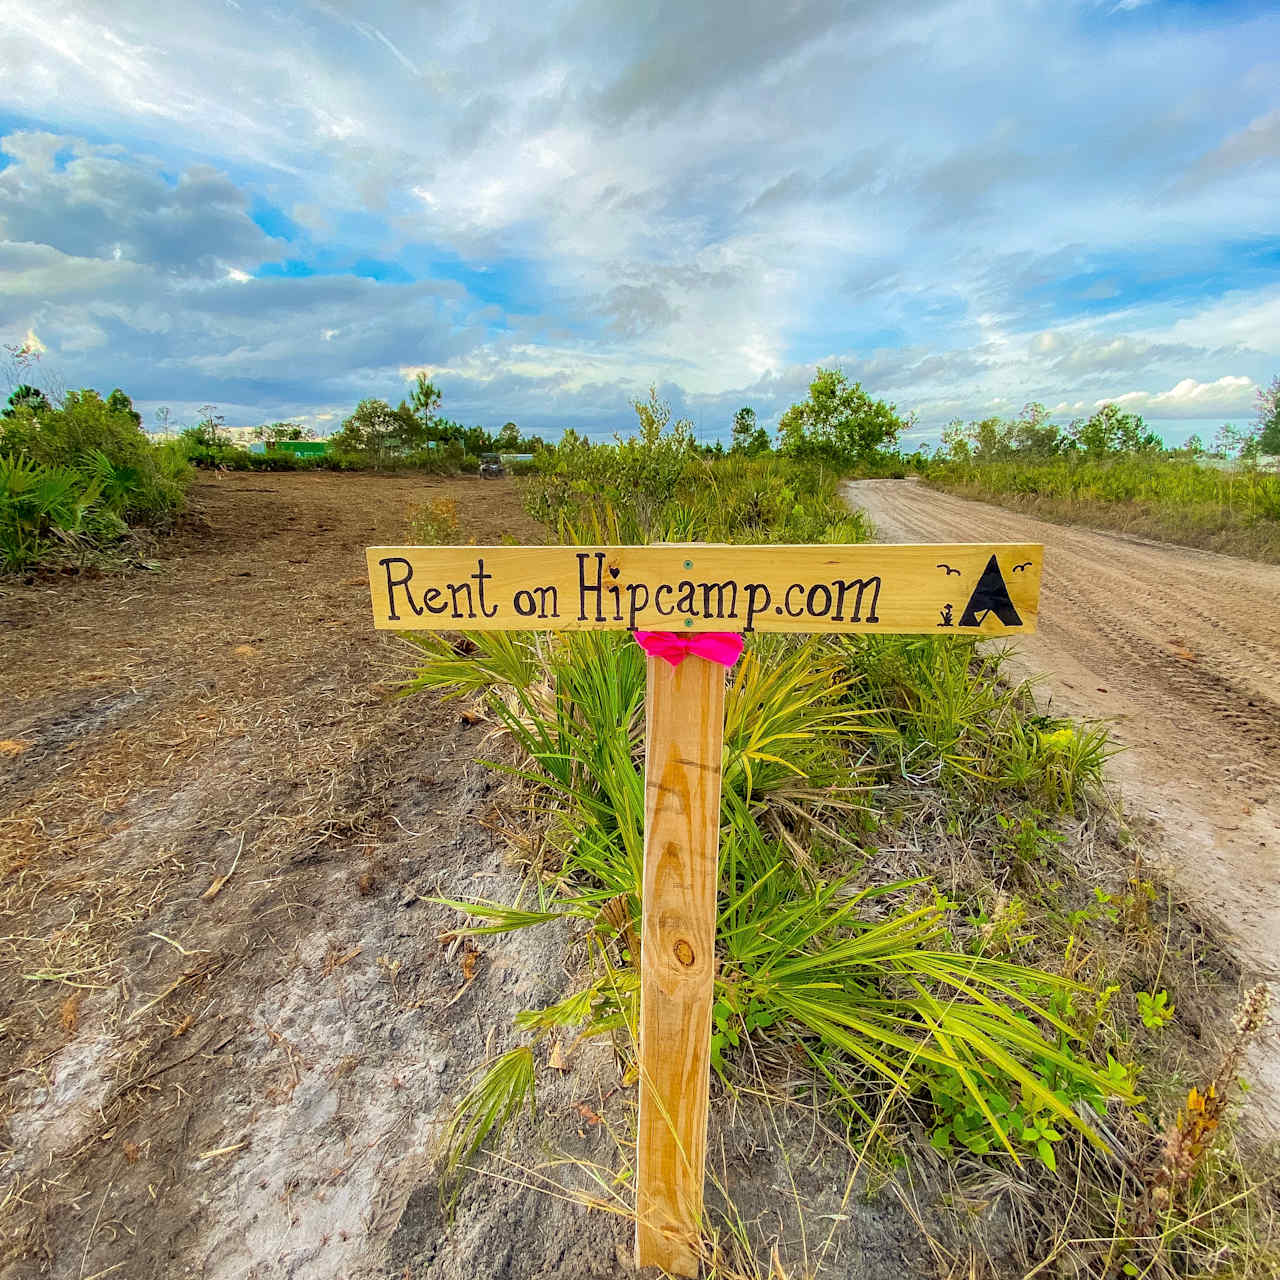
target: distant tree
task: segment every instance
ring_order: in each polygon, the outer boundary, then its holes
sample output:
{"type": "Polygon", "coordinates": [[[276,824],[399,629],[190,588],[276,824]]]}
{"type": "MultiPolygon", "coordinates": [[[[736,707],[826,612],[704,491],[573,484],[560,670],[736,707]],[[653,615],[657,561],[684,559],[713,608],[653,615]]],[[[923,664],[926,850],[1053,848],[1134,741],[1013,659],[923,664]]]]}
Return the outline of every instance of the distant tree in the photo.
{"type": "Polygon", "coordinates": [[[1193,458],[1201,457],[1205,454],[1206,448],[1202,439],[1198,433],[1194,433],[1184,442],[1183,451],[1193,458]]]}
{"type": "Polygon", "coordinates": [[[814,457],[845,466],[872,459],[877,453],[895,446],[898,434],[908,424],[896,413],[896,406],[870,397],[858,382],[850,383],[843,371],[819,368],[810,386],[808,399],[789,408],[779,422],[780,451],[790,456],[799,458],[814,457]]]}
{"type": "Polygon", "coordinates": [[[669,402],[660,400],[656,385],[650,385],[648,400],[636,400],[631,402],[640,424],[639,440],[643,443],[655,443],[666,435],[668,440],[674,441],[680,448],[692,453],[694,446],[694,430],[692,421],[686,418],[672,420],[672,410],[669,402]]]}
{"type": "Polygon", "coordinates": [[[409,403],[411,411],[424,427],[429,427],[435,421],[442,398],[442,392],[420,371],[410,392],[409,403]]]}
{"type": "Polygon", "coordinates": [[[1215,436],[1213,452],[1215,456],[1251,463],[1255,462],[1262,451],[1261,446],[1262,427],[1258,425],[1248,429],[1240,429],[1233,424],[1227,423],[1220,428],[1215,436]]]}
{"type": "Polygon", "coordinates": [[[384,400],[368,398],[359,403],[354,412],[346,418],[331,440],[331,449],[337,454],[355,455],[366,465],[377,467],[388,466],[405,453],[422,444],[424,430],[422,423],[405,404],[394,409],[384,400]]]}
{"type": "Polygon", "coordinates": [[[988,463],[1008,458],[1014,452],[1014,424],[1003,420],[997,416],[969,423],[969,437],[972,442],[974,460],[981,463],[988,463]]]}
{"type": "Polygon", "coordinates": [[[11,392],[6,407],[0,414],[6,418],[13,418],[21,411],[26,411],[37,415],[52,408],[49,401],[40,389],[28,384],[21,384],[11,392]]]}
{"type": "Polygon", "coordinates": [[[494,441],[496,449],[506,452],[518,452],[521,439],[519,429],[516,423],[509,421],[498,431],[494,441]]]}
{"type": "Polygon", "coordinates": [[[1077,419],[1070,424],[1068,431],[1075,444],[1089,455],[1098,456],[1112,454],[1159,451],[1163,447],[1159,437],[1147,429],[1141,416],[1128,413],[1112,402],[1104,403],[1088,420],[1077,419]]]}
{"type": "Polygon", "coordinates": [[[944,452],[951,460],[964,463],[971,460],[972,449],[967,430],[962,420],[957,418],[948,423],[941,433],[940,453],[944,452]]]}
{"type": "Polygon", "coordinates": [[[142,415],[135,410],[131,398],[121,388],[115,388],[106,399],[107,406],[114,412],[120,412],[127,413],[134,420],[136,425],[141,427],[142,421],[142,415]]]}
{"type": "Polygon", "coordinates": [[[1257,419],[1259,452],[1268,455],[1280,455],[1280,375],[1276,375],[1267,387],[1258,389],[1257,398],[1258,415],[1257,419]]]}
{"type": "Polygon", "coordinates": [[[289,422],[276,422],[255,427],[251,434],[254,439],[265,442],[270,447],[282,441],[293,441],[312,440],[316,438],[316,433],[313,429],[305,428],[298,424],[289,422]]]}
{"type": "Polygon", "coordinates": [[[731,435],[731,452],[753,457],[770,450],[770,440],[768,432],[758,422],[755,410],[745,405],[734,414],[731,435]]]}
{"type": "Polygon", "coordinates": [[[1024,406],[1020,417],[1013,422],[1012,445],[1017,455],[1031,459],[1042,459],[1054,456],[1062,452],[1065,441],[1059,426],[1050,421],[1048,410],[1040,402],[1032,402],[1024,406]]]}
{"type": "Polygon", "coordinates": [[[212,448],[230,441],[224,429],[224,416],[217,412],[216,405],[205,404],[200,407],[201,418],[195,426],[183,432],[183,437],[189,439],[199,447],[212,448]]]}

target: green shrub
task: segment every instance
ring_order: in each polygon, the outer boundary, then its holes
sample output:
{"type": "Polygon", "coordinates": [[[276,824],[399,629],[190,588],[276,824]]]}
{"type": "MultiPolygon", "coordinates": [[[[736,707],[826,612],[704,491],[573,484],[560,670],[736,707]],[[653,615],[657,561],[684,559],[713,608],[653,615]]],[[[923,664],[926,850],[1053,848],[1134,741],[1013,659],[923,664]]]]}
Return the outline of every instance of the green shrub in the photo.
{"type": "Polygon", "coordinates": [[[69,553],[81,558],[122,538],[130,525],[163,520],[181,505],[191,472],[185,449],[173,443],[155,446],[142,431],[128,396],[117,390],[105,401],[91,389],[70,393],[58,409],[25,395],[0,421],[0,562],[8,569],[28,567],[69,553]]]}
{"type": "Polygon", "coordinates": [[[591,443],[568,431],[562,444],[539,453],[533,463],[536,473],[526,487],[525,504],[529,513],[569,542],[590,527],[593,541],[627,544],[695,540],[744,543],[856,542],[866,540],[869,530],[863,517],[844,508],[836,493],[840,472],[819,462],[798,463],[777,456],[700,458],[678,441],[658,440],[652,445],[657,457],[645,462],[638,447],[591,443]]]}
{"type": "Polygon", "coordinates": [[[37,413],[20,409],[0,427],[0,451],[52,467],[89,468],[96,471],[109,465],[108,482],[112,510],[129,522],[154,520],[166,516],[182,503],[184,474],[170,465],[161,465],[155,447],[138,425],[136,417],[122,392],[114,405],[90,390],[69,393],[62,407],[37,413]]]}
{"type": "Polygon", "coordinates": [[[218,427],[212,422],[207,420],[181,432],[178,441],[190,464],[200,468],[222,468],[232,470],[250,470],[249,451],[232,444],[218,433],[218,427]]]}

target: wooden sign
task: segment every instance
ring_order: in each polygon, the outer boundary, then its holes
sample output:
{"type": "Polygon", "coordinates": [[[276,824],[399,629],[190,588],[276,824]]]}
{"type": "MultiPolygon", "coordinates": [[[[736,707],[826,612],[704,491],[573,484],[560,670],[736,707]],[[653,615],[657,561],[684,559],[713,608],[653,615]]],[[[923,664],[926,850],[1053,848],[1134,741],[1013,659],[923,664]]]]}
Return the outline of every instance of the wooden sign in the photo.
{"type": "Polygon", "coordinates": [[[393,630],[600,630],[932,633],[951,628],[988,635],[1035,631],[1042,549],[1039,545],[1013,544],[795,546],[666,545],[605,547],[380,547],[367,550],[375,627],[393,630]]]}
{"type": "MultiPolygon", "coordinates": [[[[1043,547],[1020,544],[796,546],[664,545],[609,547],[378,547],[366,551],[375,627],[394,630],[574,630],[851,632],[1004,635],[1035,631],[1043,547]]],[[[699,1268],[710,1068],[725,668],[700,656],[688,656],[676,667],[647,655],[644,854],[641,921],[636,1262],[693,1277],[699,1268]]]]}

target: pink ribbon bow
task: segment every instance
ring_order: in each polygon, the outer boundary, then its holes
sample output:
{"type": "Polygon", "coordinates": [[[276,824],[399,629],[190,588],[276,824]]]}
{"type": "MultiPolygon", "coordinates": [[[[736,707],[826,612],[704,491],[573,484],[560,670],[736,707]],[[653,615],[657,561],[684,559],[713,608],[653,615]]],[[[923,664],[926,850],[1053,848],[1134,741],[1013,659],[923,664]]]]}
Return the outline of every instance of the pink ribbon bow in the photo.
{"type": "Polygon", "coordinates": [[[636,641],[647,654],[661,658],[676,668],[689,653],[730,668],[737,661],[744,647],[743,635],[735,632],[725,633],[713,632],[691,633],[656,632],[636,630],[633,634],[636,641]]]}

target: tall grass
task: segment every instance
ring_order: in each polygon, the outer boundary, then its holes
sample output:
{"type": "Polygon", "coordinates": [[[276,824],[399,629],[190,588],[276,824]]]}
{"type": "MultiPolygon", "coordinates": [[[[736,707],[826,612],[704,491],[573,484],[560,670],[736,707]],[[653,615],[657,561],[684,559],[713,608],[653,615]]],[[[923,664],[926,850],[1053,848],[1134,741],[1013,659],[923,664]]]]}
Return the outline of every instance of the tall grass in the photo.
{"type": "Polygon", "coordinates": [[[1076,453],[1041,460],[971,461],[941,461],[929,464],[927,482],[963,495],[998,502],[1052,518],[1071,519],[1280,562],[1280,474],[1246,467],[1228,470],[1205,466],[1189,458],[1152,453],[1095,458],[1076,453]]]}

